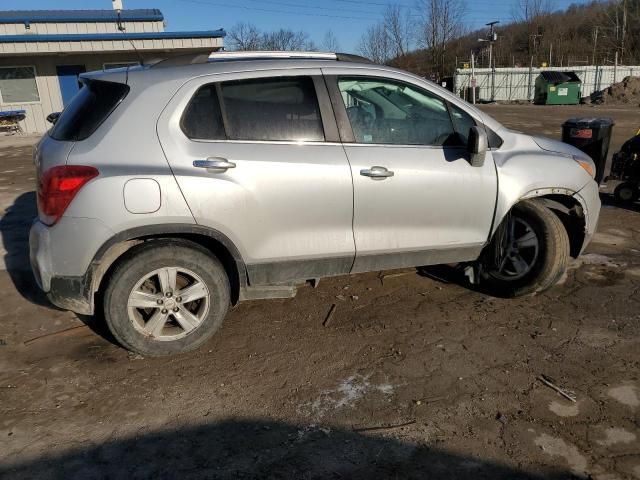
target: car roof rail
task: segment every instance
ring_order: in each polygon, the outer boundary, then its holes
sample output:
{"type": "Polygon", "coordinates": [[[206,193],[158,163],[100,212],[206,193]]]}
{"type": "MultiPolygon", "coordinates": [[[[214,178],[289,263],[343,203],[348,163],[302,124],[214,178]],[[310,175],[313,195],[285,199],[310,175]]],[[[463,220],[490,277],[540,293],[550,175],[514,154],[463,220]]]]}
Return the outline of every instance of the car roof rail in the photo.
{"type": "Polygon", "coordinates": [[[358,63],[368,63],[372,64],[377,63],[372,60],[366,57],[354,54],[344,53],[336,53],[336,59],[339,61],[344,61],[358,63]]]}
{"type": "Polygon", "coordinates": [[[213,52],[209,58],[210,61],[231,60],[237,60],[246,59],[250,60],[267,59],[312,59],[337,60],[337,56],[335,53],[323,52],[297,51],[223,51],[221,52],[213,52]]]}
{"type": "Polygon", "coordinates": [[[206,52],[202,53],[194,53],[177,55],[162,59],[153,63],[148,63],[149,68],[160,68],[191,65],[207,63],[210,54],[206,52]]]}
{"type": "Polygon", "coordinates": [[[172,56],[154,63],[150,65],[150,68],[161,68],[201,64],[212,62],[242,60],[285,59],[310,59],[344,61],[362,63],[375,63],[364,57],[352,54],[325,52],[299,51],[215,51],[211,53],[195,53],[172,56]]]}

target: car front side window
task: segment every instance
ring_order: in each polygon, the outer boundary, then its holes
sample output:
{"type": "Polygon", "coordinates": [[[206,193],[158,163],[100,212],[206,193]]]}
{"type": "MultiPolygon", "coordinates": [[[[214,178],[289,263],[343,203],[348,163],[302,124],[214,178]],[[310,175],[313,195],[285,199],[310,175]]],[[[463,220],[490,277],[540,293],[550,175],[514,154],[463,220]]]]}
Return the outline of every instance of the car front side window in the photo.
{"type": "Polygon", "coordinates": [[[461,142],[465,145],[468,143],[469,133],[471,128],[477,124],[470,115],[460,108],[452,104],[450,104],[451,115],[455,131],[459,137],[461,142]]]}
{"type": "Polygon", "coordinates": [[[373,77],[343,77],[338,80],[338,86],[343,100],[356,142],[377,144],[441,146],[460,145],[460,139],[454,128],[447,104],[445,101],[428,92],[401,82],[373,77]]]}

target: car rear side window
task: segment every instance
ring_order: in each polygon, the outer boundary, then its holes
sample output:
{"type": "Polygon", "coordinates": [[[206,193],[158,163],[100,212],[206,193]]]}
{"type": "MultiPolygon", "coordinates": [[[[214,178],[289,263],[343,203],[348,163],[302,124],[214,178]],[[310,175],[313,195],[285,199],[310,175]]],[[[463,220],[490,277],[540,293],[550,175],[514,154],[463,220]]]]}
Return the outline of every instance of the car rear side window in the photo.
{"type": "Polygon", "coordinates": [[[324,141],[325,137],[317,98],[312,77],[275,77],[225,82],[221,84],[221,95],[225,113],[228,138],[236,140],[282,141],[324,141]]]}
{"type": "Polygon", "coordinates": [[[181,119],[181,127],[186,136],[191,139],[217,140],[226,139],[224,125],[215,84],[208,84],[199,89],[189,103],[181,119]]]}
{"type": "Polygon", "coordinates": [[[130,88],[125,84],[94,80],[83,80],[83,86],[64,110],[49,133],[52,138],[62,141],[81,141],[93,134],[97,129],[109,116],[126,96],[130,88]]]}

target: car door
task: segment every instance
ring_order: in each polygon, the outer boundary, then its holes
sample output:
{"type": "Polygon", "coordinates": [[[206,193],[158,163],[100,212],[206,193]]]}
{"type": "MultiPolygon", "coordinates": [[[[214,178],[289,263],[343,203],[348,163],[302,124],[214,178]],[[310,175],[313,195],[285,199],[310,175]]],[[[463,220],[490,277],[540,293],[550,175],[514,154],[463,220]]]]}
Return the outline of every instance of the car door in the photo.
{"type": "Polygon", "coordinates": [[[466,146],[469,128],[477,123],[470,115],[427,89],[401,76],[389,77],[389,72],[377,71],[364,75],[355,70],[324,69],[352,171],[354,186],[354,234],[357,255],[352,272],[464,261],[476,259],[487,240],[493,219],[497,187],[496,170],[489,151],[482,167],[471,166],[466,146]]]}
{"type": "Polygon", "coordinates": [[[327,91],[319,69],[297,69],[292,71],[271,71],[235,73],[196,78],[185,85],[166,108],[158,123],[158,134],[170,165],[197,223],[211,228],[228,237],[243,255],[251,284],[273,284],[346,273],[350,271],[355,253],[352,226],[353,209],[351,171],[339,138],[327,91]]]}

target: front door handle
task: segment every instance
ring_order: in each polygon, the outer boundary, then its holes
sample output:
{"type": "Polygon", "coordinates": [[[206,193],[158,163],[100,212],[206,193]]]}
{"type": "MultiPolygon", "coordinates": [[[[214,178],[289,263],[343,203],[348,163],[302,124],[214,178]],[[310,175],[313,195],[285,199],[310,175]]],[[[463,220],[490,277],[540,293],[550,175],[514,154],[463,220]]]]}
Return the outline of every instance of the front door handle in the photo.
{"type": "Polygon", "coordinates": [[[376,179],[382,179],[394,176],[394,172],[387,169],[387,168],[380,166],[374,166],[369,169],[363,169],[360,171],[360,175],[370,177],[376,179]]]}
{"type": "Polygon", "coordinates": [[[194,167],[210,169],[220,171],[225,171],[231,168],[235,168],[236,164],[227,160],[223,158],[217,157],[211,157],[204,160],[194,160],[193,165],[194,167]]]}

